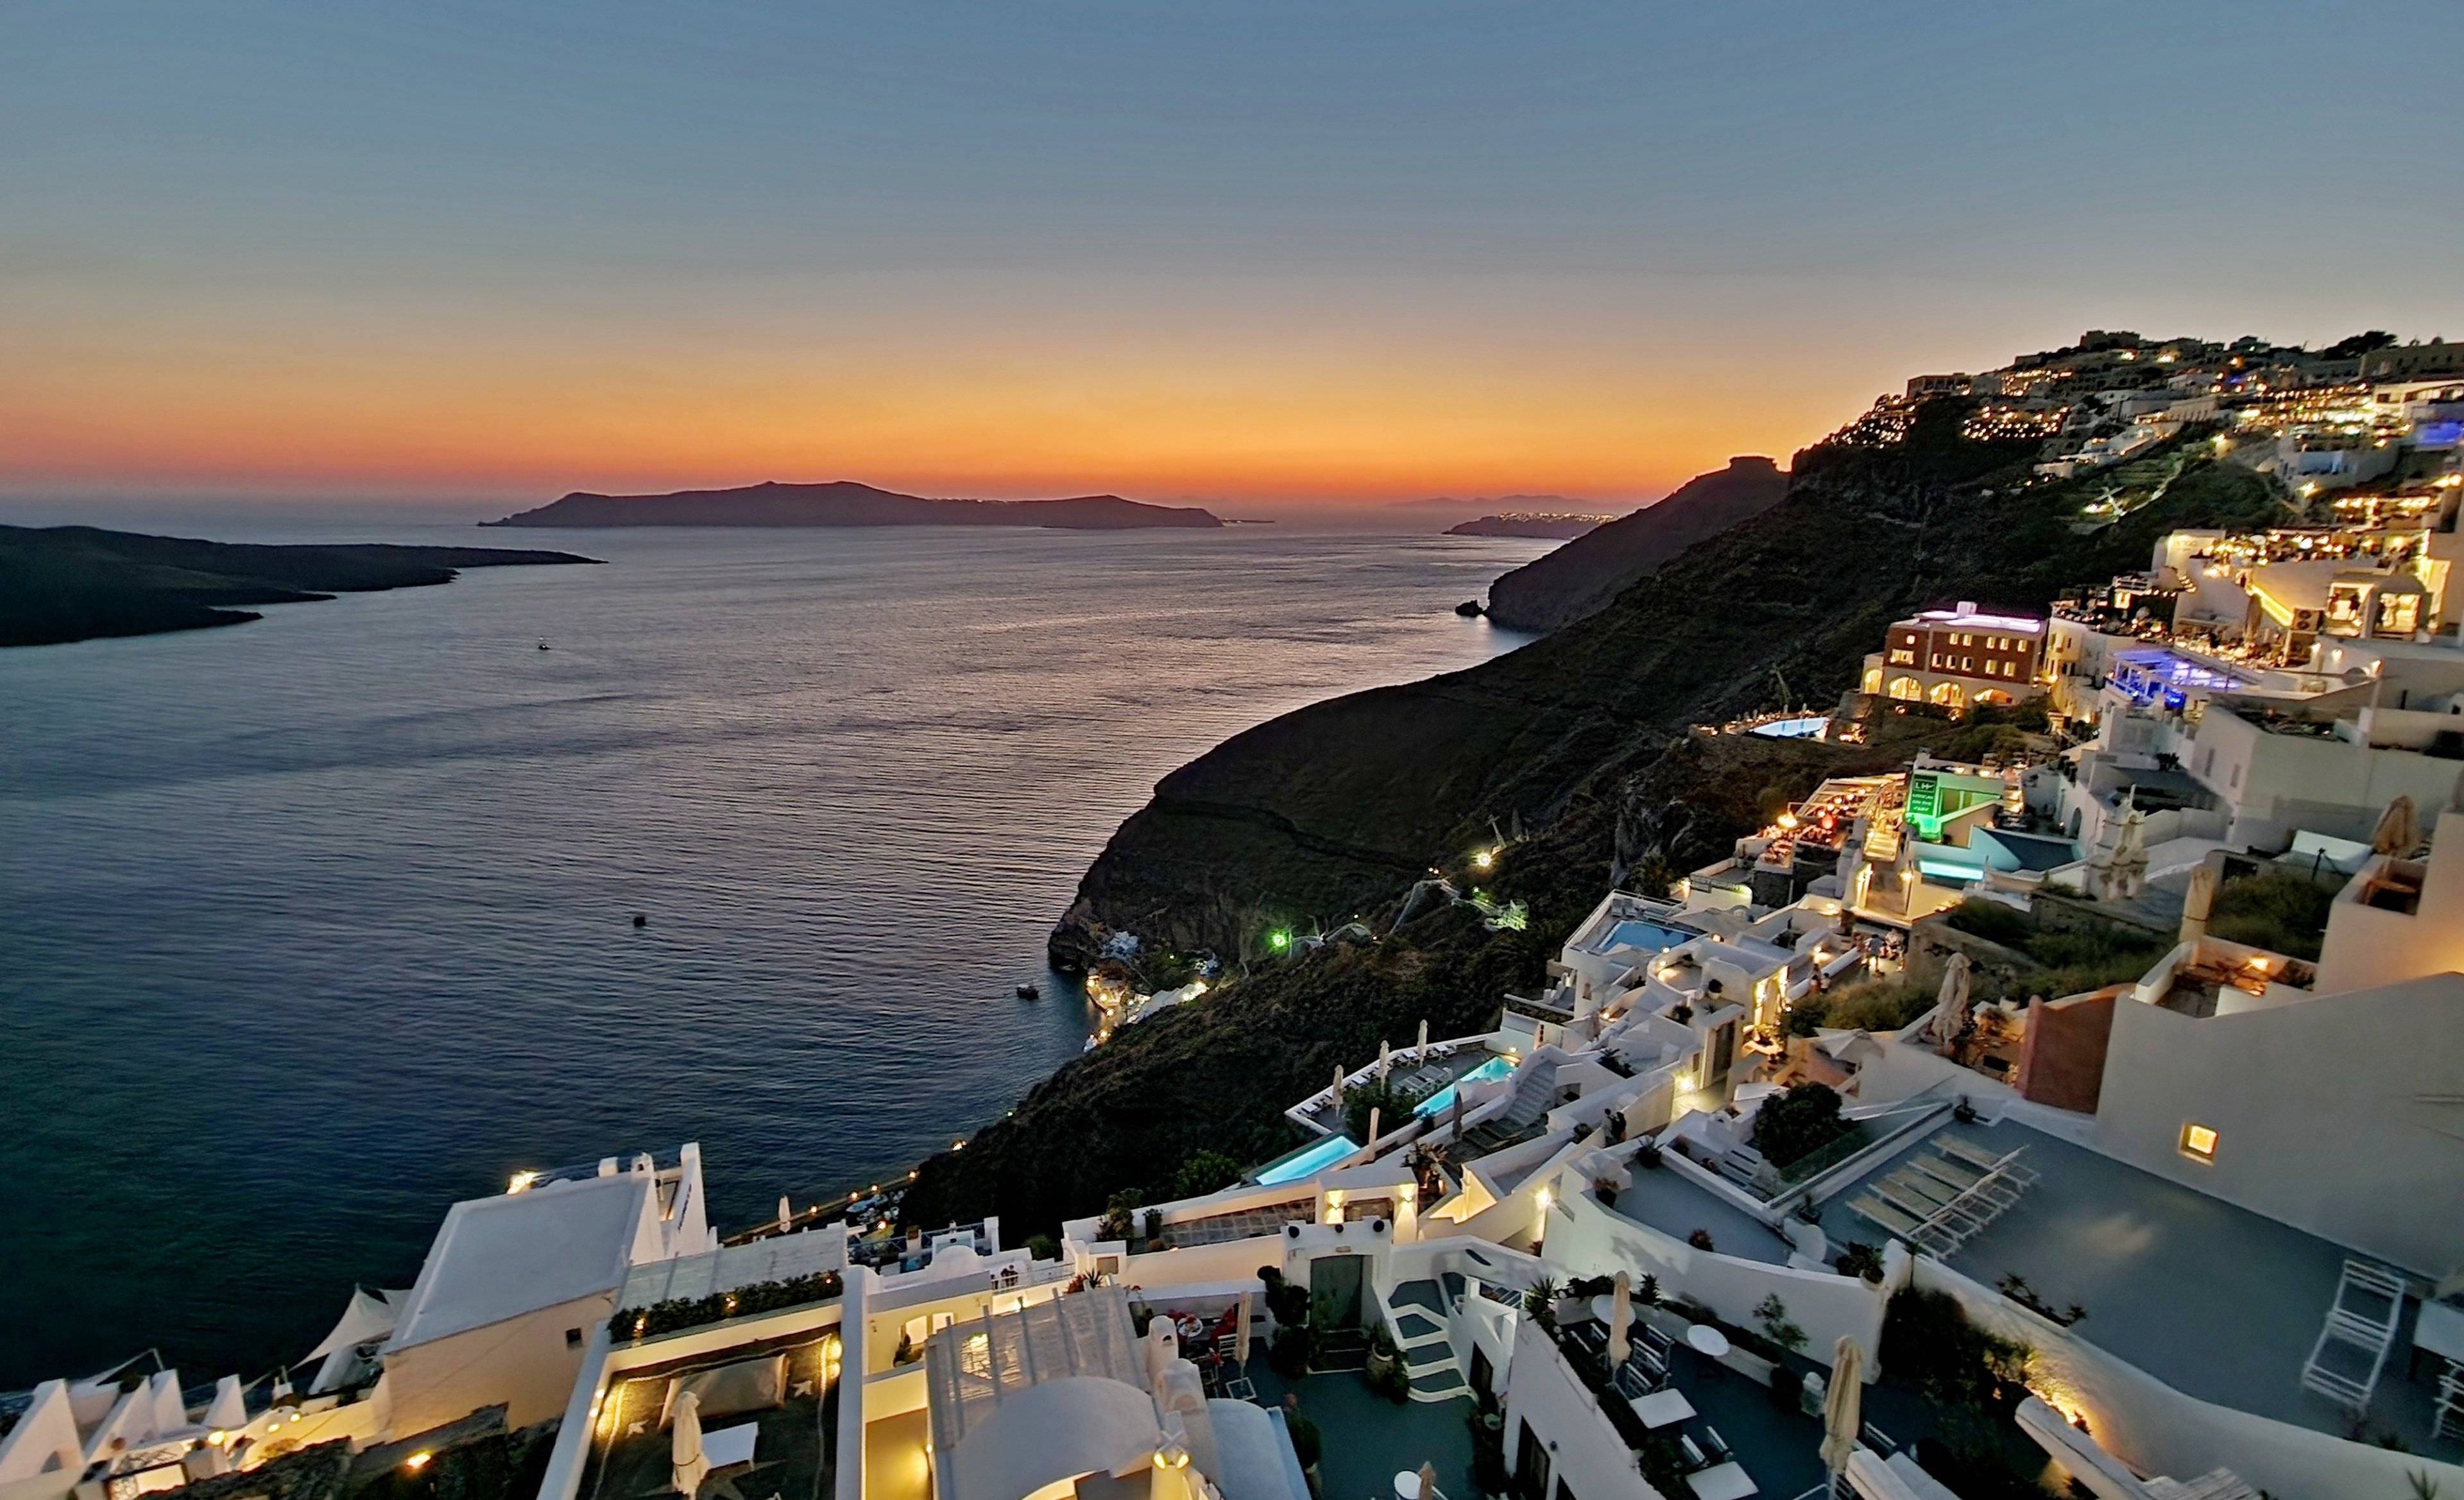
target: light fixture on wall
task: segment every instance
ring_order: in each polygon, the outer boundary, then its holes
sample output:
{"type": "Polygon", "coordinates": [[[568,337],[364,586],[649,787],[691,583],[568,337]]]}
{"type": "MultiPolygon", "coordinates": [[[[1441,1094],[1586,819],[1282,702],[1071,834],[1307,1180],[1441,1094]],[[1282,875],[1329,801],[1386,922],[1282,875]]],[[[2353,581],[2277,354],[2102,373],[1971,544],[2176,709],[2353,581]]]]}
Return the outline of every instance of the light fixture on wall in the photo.
{"type": "Polygon", "coordinates": [[[2217,1131],[2204,1124],[2186,1123],[2181,1134],[2180,1148],[2183,1154],[2196,1160],[2211,1162],[2214,1159],[2219,1138],[2217,1131]]]}

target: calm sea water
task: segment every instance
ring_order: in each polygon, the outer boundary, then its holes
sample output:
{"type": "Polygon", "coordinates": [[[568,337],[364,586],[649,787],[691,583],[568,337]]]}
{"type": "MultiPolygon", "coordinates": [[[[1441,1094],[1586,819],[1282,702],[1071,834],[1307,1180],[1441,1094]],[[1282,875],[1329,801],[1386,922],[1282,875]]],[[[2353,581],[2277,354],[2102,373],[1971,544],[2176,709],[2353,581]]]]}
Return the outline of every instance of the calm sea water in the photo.
{"type": "Polygon", "coordinates": [[[606,567],[479,570],[450,585],[288,607],[236,629],[0,652],[0,1135],[10,1154],[10,1232],[0,1236],[0,1389],[86,1370],[157,1344],[193,1379],[298,1357],[338,1312],[350,1283],[407,1286],[444,1207],[527,1167],[702,1142],[718,1219],[733,1225],[888,1176],[1010,1102],[1081,1046],[1089,1018],[1043,962],[1042,939],[1105,839],[1165,772],[1243,727],[1328,695],[1463,667],[1521,642],[1449,609],[1548,543],[1240,527],[1210,534],[924,531],[487,533],[400,525],[350,528],[355,539],[560,546],[610,560],[606,567]]]}

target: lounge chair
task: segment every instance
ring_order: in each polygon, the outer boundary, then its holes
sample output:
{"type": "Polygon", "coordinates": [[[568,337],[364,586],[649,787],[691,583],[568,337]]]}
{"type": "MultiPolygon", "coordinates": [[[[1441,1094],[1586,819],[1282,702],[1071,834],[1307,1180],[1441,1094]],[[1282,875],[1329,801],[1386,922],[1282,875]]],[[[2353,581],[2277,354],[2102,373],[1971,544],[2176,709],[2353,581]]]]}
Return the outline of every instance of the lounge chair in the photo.
{"type": "Polygon", "coordinates": [[[1679,1442],[1688,1468],[1697,1470],[1709,1467],[1709,1462],[1690,1435],[1680,1434],[1679,1442]]]}
{"type": "Polygon", "coordinates": [[[1871,1195],[1861,1195],[1850,1202],[1851,1209],[1889,1232],[1905,1237],[1914,1237],[1924,1227],[1917,1219],[1871,1195]]]}
{"type": "Polygon", "coordinates": [[[1704,1445],[1712,1462],[1716,1464],[1729,1461],[1733,1456],[1729,1448],[1715,1427],[1706,1423],[1704,1428],[1704,1445]]]}

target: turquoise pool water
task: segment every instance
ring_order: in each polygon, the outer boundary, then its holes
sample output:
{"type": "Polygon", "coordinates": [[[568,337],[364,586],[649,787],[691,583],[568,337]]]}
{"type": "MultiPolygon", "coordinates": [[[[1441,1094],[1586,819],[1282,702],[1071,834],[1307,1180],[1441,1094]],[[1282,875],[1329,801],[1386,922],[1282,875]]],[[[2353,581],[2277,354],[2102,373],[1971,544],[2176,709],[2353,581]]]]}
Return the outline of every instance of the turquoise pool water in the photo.
{"type": "Polygon", "coordinates": [[[1504,1056],[1493,1055],[1473,1070],[1416,1105],[1415,1114],[1421,1116],[1433,1115],[1451,1107],[1457,1095],[1459,1084],[1466,1080],[1489,1080],[1507,1077],[1511,1073],[1513,1065],[1504,1056]]]}
{"type": "Polygon", "coordinates": [[[1681,931],[1644,919],[1629,919],[1619,922],[1608,935],[1600,950],[1605,953],[1623,945],[1659,952],[1691,939],[1699,935],[1681,931]]]}
{"type": "Polygon", "coordinates": [[[1358,1150],[1359,1146],[1347,1136],[1339,1133],[1269,1165],[1259,1173],[1256,1180],[1263,1185],[1269,1185],[1309,1177],[1358,1150]]]}

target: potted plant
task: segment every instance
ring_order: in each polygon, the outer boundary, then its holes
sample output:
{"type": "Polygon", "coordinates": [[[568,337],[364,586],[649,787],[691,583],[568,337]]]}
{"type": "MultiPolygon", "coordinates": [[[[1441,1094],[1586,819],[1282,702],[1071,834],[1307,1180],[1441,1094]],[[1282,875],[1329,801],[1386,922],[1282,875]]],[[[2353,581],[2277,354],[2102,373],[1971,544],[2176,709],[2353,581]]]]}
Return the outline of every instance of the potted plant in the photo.
{"type": "Polygon", "coordinates": [[[1554,1330],[1556,1323],[1556,1304],[1559,1293],[1555,1278],[1544,1276],[1529,1285],[1525,1291],[1523,1302],[1524,1312],[1540,1323],[1543,1328],[1554,1330]]]}
{"type": "Polygon", "coordinates": [[[1367,1373],[1373,1388],[1379,1388],[1384,1380],[1393,1374],[1400,1361],[1397,1344],[1387,1324],[1381,1321],[1373,1330],[1368,1357],[1367,1373]]]}

